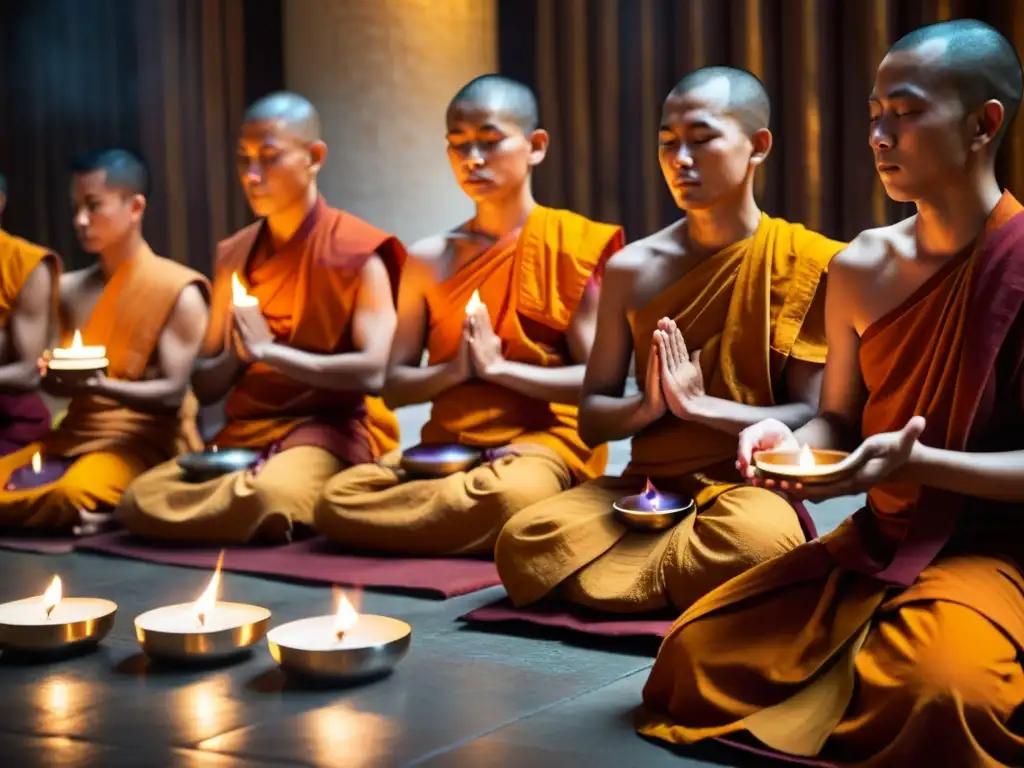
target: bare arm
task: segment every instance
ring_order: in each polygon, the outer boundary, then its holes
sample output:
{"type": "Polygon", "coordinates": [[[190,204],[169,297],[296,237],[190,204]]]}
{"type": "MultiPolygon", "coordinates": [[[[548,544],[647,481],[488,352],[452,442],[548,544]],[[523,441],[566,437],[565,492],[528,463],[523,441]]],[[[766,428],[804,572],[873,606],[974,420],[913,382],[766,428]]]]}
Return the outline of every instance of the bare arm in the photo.
{"type": "Polygon", "coordinates": [[[157,355],[160,378],[141,381],[126,381],[102,378],[95,389],[95,393],[117,400],[127,406],[140,411],[157,412],[175,411],[180,407],[188,388],[193,364],[202,344],[208,320],[208,309],[205,297],[199,287],[193,284],[183,290],[158,340],[157,355]]]}
{"type": "Polygon", "coordinates": [[[389,275],[380,257],[373,255],[367,261],[360,273],[361,281],[352,320],[352,334],[354,351],[329,355],[315,354],[275,343],[267,345],[261,352],[259,359],[289,377],[315,387],[340,391],[353,391],[371,393],[380,391],[384,384],[388,355],[396,326],[396,316],[389,275]]]}
{"type": "Polygon", "coordinates": [[[900,481],[912,482],[972,497],[1005,502],[1024,502],[1024,451],[1013,451],[993,453],[972,453],[952,451],[926,446],[918,442],[913,447],[909,461],[897,476],[900,481]]]}
{"type": "Polygon", "coordinates": [[[246,368],[246,365],[237,353],[234,344],[227,344],[221,353],[213,357],[196,358],[191,377],[193,390],[200,403],[205,406],[219,402],[228,394],[246,368]]]}
{"type": "Polygon", "coordinates": [[[53,290],[53,273],[47,259],[34,268],[22,288],[10,319],[9,332],[14,354],[13,362],[0,366],[0,393],[17,394],[33,391],[38,387],[40,378],[38,360],[47,346],[51,330],[53,290]]]}

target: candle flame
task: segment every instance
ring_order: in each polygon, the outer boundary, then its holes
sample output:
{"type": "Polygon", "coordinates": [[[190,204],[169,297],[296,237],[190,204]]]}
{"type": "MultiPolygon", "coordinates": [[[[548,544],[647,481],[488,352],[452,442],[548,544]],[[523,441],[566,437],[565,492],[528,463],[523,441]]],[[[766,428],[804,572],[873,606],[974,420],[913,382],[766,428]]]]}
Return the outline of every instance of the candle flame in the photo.
{"type": "Polygon", "coordinates": [[[338,606],[334,621],[334,630],[339,641],[343,639],[345,633],[354,627],[358,621],[359,617],[358,613],[345,594],[341,591],[338,606]]]}
{"type": "Polygon", "coordinates": [[[813,467],[816,463],[813,453],[809,446],[805,444],[800,451],[798,459],[798,465],[801,467],[813,467]]]}
{"type": "Polygon", "coordinates": [[[255,298],[249,294],[239,279],[237,272],[233,272],[232,277],[232,290],[233,304],[240,307],[251,306],[257,306],[258,302],[255,298]]]}
{"type": "Polygon", "coordinates": [[[36,451],[31,460],[31,465],[33,472],[37,474],[41,472],[42,466],[42,461],[40,452],[36,451]]]}
{"type": "Polygon", "coordinates": [[[465,307],[465,311],[466,315],[472,314],[484,306],[484,305],[480,297],[478,289],[475,289],[465,307]]]}
{"type": "Polygon", "coordinates": [[[80,330],[76,330],[72,339],[71,349],[81,349],[83,346],[83,342],[80,330]]]}
{"type": "Polygon", "coordinates": [[[55,575],[53,579],[41,598],[42,605],[45,611],[46,618],[49,619],[54,609],[60,602],[62,598],[62,583],[60,577],[55,575]]]}
{"type": "Polygon", "coordinates": [[[221,577],[221,568],[225,551],[221,550],[216,566],[215,571],[206,589],[197,600],[194,605],[195,614],[200,627],[205,626],[206,619],[212,613],[217,601],[221,577]]]}
{"type": "Polygon", "coordinates": [[[649,501],[650,501],[654,510],[659,510],[659,500],[658,491],[651,481],[649,477],[647,477],[643,493],[643,496],[649,501]]]}

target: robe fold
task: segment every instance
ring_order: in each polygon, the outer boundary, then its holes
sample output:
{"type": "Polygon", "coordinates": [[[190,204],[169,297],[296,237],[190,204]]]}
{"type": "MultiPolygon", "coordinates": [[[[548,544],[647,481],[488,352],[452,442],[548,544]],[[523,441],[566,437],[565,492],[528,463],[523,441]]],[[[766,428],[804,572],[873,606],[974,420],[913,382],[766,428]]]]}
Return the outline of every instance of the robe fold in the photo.
{"type": "MultiPolygon", "coordinates": [[[[369,403],[362,393],[318,388],[292,378],[263,362],[248,366],[226,398],[224,427],[209,443],[220,448],[237,447],[258,450],[264,458],[256,471],[238,472],[200,483],[186,482],[175,460],[164,464],[138,479],[123,499],[117,514],[126,527],[138,535],[175,540],[233,542],[288,539],[294,522],[308,525],[323,482],[344,466],[366,462],[397,445],[397,420],[381,403],[369,403]]],[[[236,274],[255,298],[277,342],[320,355],[341,354],[353,350],[351,325],[364,264],[375,253],[386,263],[394,293],[406,252],[398,240],[350,214],[331,208],[321,198],[289,242],[273,249],[261,221],[249,226],[219,245],[215,270],[211,317],[202,355],[217,356],[232,342],[232,274],[236,274]]]]}
{"type": "MultiPolygon", "coordinates": [[[[712,737],[752,740],[780,753],[821,759],[831,764],[885,766],[925,765],[978,766],[1024,764],[1024,670],[1019,662],[1024,649],[1024,548],[1016,531],[1019,505],[1001,504],[905,483],[887,482],[869,491],[867,506],[828,535],[751,570],[708,595],[683,614],[665,640],[644,691],[644,708],[637,714],[640,733],[676,744],[712,737]]],[[[921,443],[958,451],[984,452],[1019,449],[1024,413],[1024,218],[1017,200],[1005,193],[976,244],[952,260],[901,305],[866,329],[861,339],[860,365],[869,396],[863,413],[863,436],[900,430],[914,414],[927,417],[921,443]]]]}
{"type": "MultiPolygon", "coordinates": [[[[81,511],[90,512],[115,507],[126,486],[138,475],[163,461],[198,445],[195,400],[189,396],[178,412],[144,413],[98,395],[74,396],[59,427],[38,441],[0,461],[0,525],[59,530],[79,524],[81,511]],[[13,473],[28,464],[38,450],[50,477],[53,465],[67,470],[51,481],[34,487],[6,488],[13,473]]],[[[159,338],[185,287],[196,283],[208,294],[210,286],[202,275],[178,263],[155,255],[145,243],[138,254],[115,270],[81,331],[83,344],[106,346],[109,378],[131,381],[142,379],[157,350],[159,338]]],[[[62,341],[67,346],[75,329],[62,329],[62,341]]]]}
{"type": "MultiPolygon", "coordinates": [[[[711,589],[744,570],[805,541],[805,531],[795,510],[776,493],[743,485],[734,467],[736,438],[699,423],[679,420],[668,414],[633,438],[631,460],[622,478],[602,477],[524,511],[506,525],[496,544],[496,564],[512,602],[522,607],[553,593],[590,608],[619,612],[647,612],[671,606],[682,610],[711,589]],[[623,496],[640,492],[648,476],[661,489],[694,496],[698,512],[661,534],[631,532],[615,519],[611,503],[623,496]]],[[[662,316],[676,319],[690,350],[700,349],[706,392],[712,396],[751,405],[775,405],[789,359],[823,363],[826,353],[820,283],[829,262],[844,245],[779,219],[764,216],[753,236],[712,255],[655,297],[630,318],[637,371],[646,370],[653,332],[662,316]]]]}
{"type": "MultiPolygon", "coordinates": [[[[17,304],[21,291],[33,270],[41,263],[46,263],[52,271],[53,309],[52,319],[55,320],[61,262],[57,255],[46,249],[14,236],[0,229],[0,341],[7,334],[11,316],[17,304]]],[[[43,438],[51,428],[51,416],[43,399],[36,393],[21,394],[0,394],[0,458],[43,438]]],[[[5,343],[0,342],[0,366],[13,362],[10,358],[12,341],[8,337],[5,343]]]]}
{"type": "MultiPolygon", "coordinates": [[[[607,445],[591,450],[578,435],[578,408],[574,405],[544,402],[495,384],[473,379],[443,392],[433,400],[430,419],[421,432],[425,444],[458,443],[483,449],[510,449],[514,454],[444,478],[404,481],[394,462],[350,468],[328,483],[316,513],[316,528],[331,539],[360,548],[429,555],[491,553],[500,526],[521,509],[602,472],[607,462],[607,445]]],[[[536,206],[520,231],[509,233],[479,257],[438,285],[427,298],[429,319],[427,346],[429,366],[447,362],[457,355],[462,336],[466,305],[475,289],[486,306],[506,360],[542,367],[571,365],[566,334],[588,284],[599,277],[603,262],[624,245],[622,228],[592,221],[568,211],[536,206]]]]}

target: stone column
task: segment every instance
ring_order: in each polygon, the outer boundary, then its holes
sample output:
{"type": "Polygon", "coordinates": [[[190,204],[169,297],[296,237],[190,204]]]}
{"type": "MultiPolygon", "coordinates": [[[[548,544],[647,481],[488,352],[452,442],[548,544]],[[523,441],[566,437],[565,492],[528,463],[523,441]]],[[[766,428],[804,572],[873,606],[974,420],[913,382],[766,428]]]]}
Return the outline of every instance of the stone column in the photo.
{"type": "Polygon", "coordinates": [[[472,215],[472,205],[455,184],[445,149],[444,110],[457,89],[476,75],[497,71],[497,0],[283,0],[286,87],[307,96],[319,109],[330,154],[320,177],[321,192],[332,205],[343,208],[402,238],[407,243],[456,225],[472,215]]]}

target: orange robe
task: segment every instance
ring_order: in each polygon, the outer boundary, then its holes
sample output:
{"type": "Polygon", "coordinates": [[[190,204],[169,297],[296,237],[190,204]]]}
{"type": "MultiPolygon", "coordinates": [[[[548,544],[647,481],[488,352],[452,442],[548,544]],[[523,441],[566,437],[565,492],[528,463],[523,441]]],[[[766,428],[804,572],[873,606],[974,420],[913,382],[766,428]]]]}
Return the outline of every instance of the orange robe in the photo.
{"type": "MultiPolygon", "coordinates": [[[[357,466],[333,478],[326,487],[314,521],[317,529],[327,537],[358,548],[428,555],[491,553],[500,526],[520,509],[565,490],[576,481],[600,475],[607,462],[607,446],[592,451],[577,434],[577,406],[543,402],[492,383],[471,380],[440,394],[432,403],[431,416],[421,435],[422,443],[459,443],[484,449],[519,446],[520,456],[510,455],[440,479],[403,482],[394,457],[384,465],[357,466]]],[[[466,304],[476,289],[486,305],[506,359],[530,365],[551,367],[570,364],[565,334],[587,286],[606,259],[624,245],[622,228],[589,220],[574,213],[537,206],[520,232],[512,232],[428,295],[429,327],[427,342],[429,365],[453,360],[461,342],[466,304]]]]}
{"type": "MultiPolygon", "coordinates": [[[[618,612],[645,612],[672,606],[680,610],[727,579],[806,540],[795,510],[777,494],[743,485],[734,468],[736,438],[695,422],[681,421],[668,414],[633,438],[631,462],[622,477],[603,477],[524,511],[503,528],[495,549],[497,567],[509,596],[518,607],[532,603],[554,592],[570,601],[596,609],[618,612]],[[662,534],[630,532],[616,519],[611,504],[620,497],[640,492],[649,476],[660,489],[694,496],[698,511],[662,534]]],[[[754,236],[721,250],[664,290],[631,318],[637,372],[646,370],[653,332],[662,316],[676,319],[689,349],[700,349],[707,394],[759,407],[775,404],[787,361],[792,358],[821,364],[825,358],[822,275],[842,244],[785,221],[764,216],[754,236]]]]}
{"type": "MultiPolygon", "coordinates": [[[[0,229],[0,339],[8,330],[9,322],[23,287],[34,269],[41,263],[45,263],[51,268],[53,292],[53,319],[55,319],[61,263],[57,255],[43,248],[11,235],[0,229]]],[[[37,393],[14,395],[0,395],[0,456],[4,456],[44,437],[50,431],[51,419],[49,411],[41,397],[37,393]]],[[[0,343],[0,366],[12,362],[10,347],[11,341],[8,337],[6,350],[0,343]]]]}
{"type": "MultiPolygon", "coordinates": [[[[55,530],[67,529],[80,523],[80,513],[115,507],[128,484],[146,469],[199,444],[194,422],[194,401],[186,402],[178,413],[158,414],[136,411],[113,400],[92,394],[73,398],[59,427],[42,439],[0,460],[0,525],[55,530]],[[18,482],[15,490],[6,489],[13,472],[29,465],[37,450],[44,460],[44,475],[52,480],[32,488],[18,482]]],[[[104,289],[81,333],[85,345],[105,345],[109,364],[107,377],[131,381],[140,380],[153,360],[161,333],[186,286],[198,284],[208,293],[209,285],[202,275],[178,263],[155,255],[145,243],[139,253],[116,270],[104,289]]],[[[73,329],[63,329],[64,343],[68,343],[73,329]]]]}
{"type": "MultiPolygon", "coordinates": [[[[310,524],[313,506],[325,481],[346,465],[367,462],[398,444],[395,416],[381,405],[369,406],[362,394],[320,389],[291,378],[262,362],[248,367],[227,397],[225,427],[209,442],[219,447],[242,447],[262,451],[266,459],[257,472],[241,471],[200,483],[185,481],[176,461],[167,462],[137,480],[122,501],[117,514],[127,528],[140,535],[174,540],[234,542],[288,539],[294,523],[310,524]]],[[[384,260],[395,287],[406,252],[397,240],[348,213],[331,208],[321,199],[291,240],[273,251],[261,222],[253,224],[220,245],[217,259],[211,320],[203,355],[217,356],[231,340],[231,277],[238,272],[257,300],[270,329],[280,343],[320,355],[338,354],[352,350],[351,325],[363,265],[374,252],[384,260]]]]}
{"type": "MultiPolygon", "coordinates": [[[[1019,504],[998,504],[904,483],[887,483],[870,490],[867,506],[832,533],[745,573],[699,601],[678,620],[664,642],[644,692],[645,708],[637,715],[640,733],[674,743],[689,743],[711,737],[752,740],[782,753],[824,759],[830,763],[878,766],[979,766],[1024,764],[1024,669],[1020,661],[1024,648],[1024,551],[1018,533],[1019,504]]],[[[1021,379],[1024,350],[1024,214],[1008,193],[995,209],[977,246],[946,266],[899,307],[867,329],[861,339],[860,364],[869,395],[863,415],[864,436],[898,430],[915,414],[927,417],[922,443],[959,451],[985,452],[1020,449],[1024,414],[1021,379]]]]}

